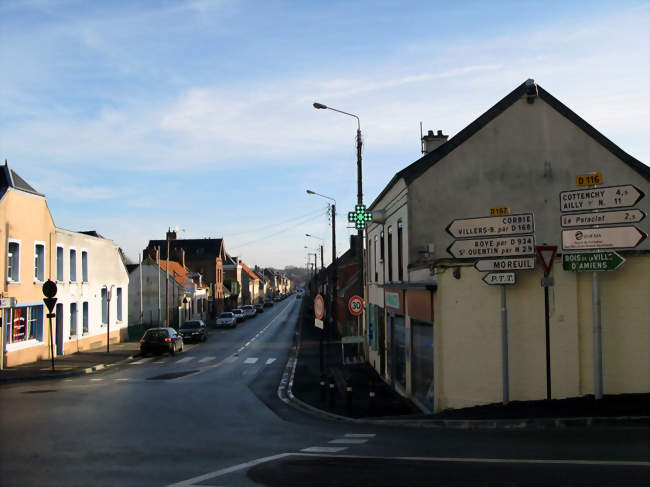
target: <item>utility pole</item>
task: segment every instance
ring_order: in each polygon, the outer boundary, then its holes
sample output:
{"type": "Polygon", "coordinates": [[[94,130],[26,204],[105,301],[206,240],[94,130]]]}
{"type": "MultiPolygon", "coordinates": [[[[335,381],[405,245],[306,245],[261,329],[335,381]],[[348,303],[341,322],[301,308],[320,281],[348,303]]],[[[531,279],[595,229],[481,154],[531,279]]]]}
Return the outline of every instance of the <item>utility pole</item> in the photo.
{"type": "Polygon", "coordinates": [[[165,323],[168,328],[169,326],[169,261],[170,245],[169,240],[171,228],[167,233],[167,242],[166,265],[166,319],[165,323]]]}

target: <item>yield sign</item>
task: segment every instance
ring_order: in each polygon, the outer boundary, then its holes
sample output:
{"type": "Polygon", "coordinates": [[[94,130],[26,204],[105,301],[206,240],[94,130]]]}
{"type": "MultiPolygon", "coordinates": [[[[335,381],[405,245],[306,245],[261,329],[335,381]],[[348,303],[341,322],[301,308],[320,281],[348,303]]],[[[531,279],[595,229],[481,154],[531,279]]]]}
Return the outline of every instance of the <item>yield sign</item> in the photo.
{"type": "Polygon", "coordinates": [[[554,260],[555,259],[558,247],[556,246],[541,245],[537,245],[535,248],[538,256],[543,266],[545,272],[545,276],[549,274],[554,260]]]}

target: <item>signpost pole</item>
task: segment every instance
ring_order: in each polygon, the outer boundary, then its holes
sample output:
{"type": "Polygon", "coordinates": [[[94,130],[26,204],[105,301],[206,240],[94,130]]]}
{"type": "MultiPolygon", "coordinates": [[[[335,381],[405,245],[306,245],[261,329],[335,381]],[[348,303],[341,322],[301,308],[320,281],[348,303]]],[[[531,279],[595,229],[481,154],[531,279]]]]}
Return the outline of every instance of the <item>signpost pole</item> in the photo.
{"type": "MultiPolygon", "coordinates": [[[[551,400],[551,378],[550,355],[550,335],[549,312],[549,293],[548,286],[544,286],[545,310],[545,331],[546,353],[546,378],[547,400],[551,400]]],[[[545,272],[545,278],[547,275],[545,272]]]]}
{"type": "Polygon", "coordinates": [[[603,392],[602,361],[601,325],[601,308],[600,289],[598,272],[592,272],[592,302],[593,324],[593,342],[594,364],[594,393],[595,399],[601,399],[603,392]]]}
{"type": "Polygon", "coordinates": [[[502,337],[502,376],[503,398],[503,405],[508,404],[509,400],[509,384],[508,343],[507,307],[506,304],[506,285],[501,285],[501,315],[502,337]]]}
{"type": "Polygon", "coordinates": [[[53,340],[52,323],[52,314],[54,314],[50,312],[49,314],[48,312],[49,329],[50,341],[50,346],[51,362],[52,372],[56,371],[55,370],[54,357],[54,344],[53,340]]]}

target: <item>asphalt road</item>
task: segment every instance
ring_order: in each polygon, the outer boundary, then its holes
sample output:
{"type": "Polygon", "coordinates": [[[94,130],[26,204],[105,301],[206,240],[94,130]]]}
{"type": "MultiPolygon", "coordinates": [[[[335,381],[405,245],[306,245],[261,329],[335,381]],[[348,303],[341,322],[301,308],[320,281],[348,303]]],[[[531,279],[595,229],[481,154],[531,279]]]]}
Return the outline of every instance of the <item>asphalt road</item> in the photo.
{"type": "Polygon", "coordinates": [[[93,376],[26,384],[7,385],[0,388],[0,486],[161,486],[330,485],[549,485],[649,485],[648,430],[587,429],[528,431],[465,431],[398,427],[330,421],[292,408],[276,397],[293,340],[300,301],[290,298],[232,329],[212,331],[208,342],[189,346],[177,356],[146,357],[93,376]]]}

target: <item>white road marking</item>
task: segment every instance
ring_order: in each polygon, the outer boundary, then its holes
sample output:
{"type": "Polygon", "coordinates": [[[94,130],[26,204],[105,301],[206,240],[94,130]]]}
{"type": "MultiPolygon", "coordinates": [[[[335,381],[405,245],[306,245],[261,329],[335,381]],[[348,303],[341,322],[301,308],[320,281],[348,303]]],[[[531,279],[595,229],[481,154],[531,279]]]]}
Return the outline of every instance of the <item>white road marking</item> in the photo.
{"type": "Polygon", "coordinates": [[[232,363],[238,360],[238,357],[234,356],[231,356],[229,357],[222,362],[224,363],[232,363]]]}
{"type": "Polygon", "coordinates": [[[345,434],[344,436],[348,438],[373,438],[377,435],[375,434],[345,434]]]}
{"type": "Polygon", "coordinates": [[[101,378],[91,378],[90,381],[102,381],[105,379],[101,378]]]}
{"type": "Polygon", "coordinates": [[[346,447],[326,447],[314,446],[316,447],[311,447],[300,450],[301,452],[310,453],[336,453],[344,450],[348,448],[346,447]]]}
{"type": "Polygon", "coordinates": [[[175,362],[178,363],[185,363],[190,361],[194,359],[194,357],[185,357],[175,362]]]}
{"type": "Polygon", "coordinates": [[[270,365],[271,364],[275,361],[277,360],[274,358],[269,358],[268,360],[267,358],[266,365],[270,365]]]}
{"type": "Polygon", "coordinates": [[[144,358],[134,362],[131,362],[130,365],[138,365],[146,363],[151,361],[154,360],[154,357],[149,357],[151,358],[144,358]]]}
{"type": "Polygon", "coordinates": [[[209,356],[204,358],[200,360],[199,359],[199,363],[203,363],[214,360],[217,358],[213,356],[209,356]]]}
{"type": "Polygon", "coordinates": [[[259,359],[255,357],[251,358],[249,358],[245,359],[244,364],[255,364],[259,359]]]}
{"type": "Polygon", "coordinates": [[[117,381],[127,381],[130,379],[126,378],[117,378],[113,380],[117,381]]]}
{"type": "Polygon", "coordinates": [[[366,443],[369,439],[351,438],[343,438],[341,439],[337,439],[329,441],[328,443],[333,444],[362,444],[366,443]]]}

